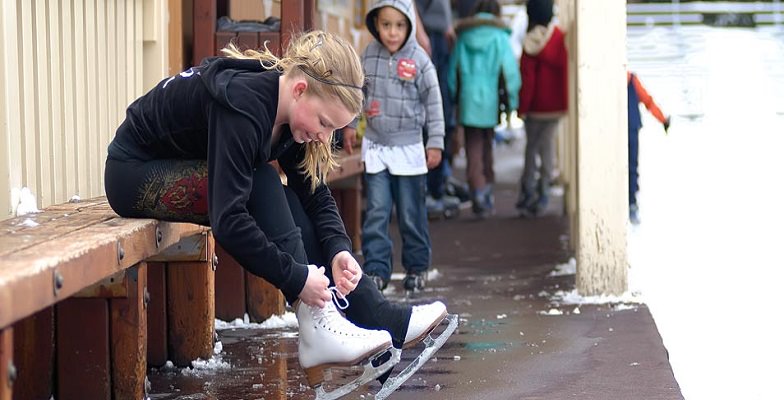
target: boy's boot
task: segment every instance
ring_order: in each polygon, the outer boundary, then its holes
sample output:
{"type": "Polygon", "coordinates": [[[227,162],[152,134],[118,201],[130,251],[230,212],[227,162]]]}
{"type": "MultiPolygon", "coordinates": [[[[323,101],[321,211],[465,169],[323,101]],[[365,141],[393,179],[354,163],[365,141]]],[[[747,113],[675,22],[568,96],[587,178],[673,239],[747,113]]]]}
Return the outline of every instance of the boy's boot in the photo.
{"type": "Polygon", "coordinates": [[[403,286],[406,291],[422,290],[426,286],[427,270],[419,272],[415,272],[409,271],[403,280],[403,286]]]}

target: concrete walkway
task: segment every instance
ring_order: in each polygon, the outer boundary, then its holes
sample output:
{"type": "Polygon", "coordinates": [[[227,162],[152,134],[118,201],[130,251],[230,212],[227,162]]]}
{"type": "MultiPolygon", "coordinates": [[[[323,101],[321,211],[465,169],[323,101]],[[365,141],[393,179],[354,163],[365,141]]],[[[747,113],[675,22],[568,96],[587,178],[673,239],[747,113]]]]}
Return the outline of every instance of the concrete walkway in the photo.
{"type": "MultiPolygon", "coordinates": [[[[425,291],[405,300],[400,281],[393,281],[387,297],[401,301],[424,302],[439,298],[446,302],[450,312],[460,314],[460,327],[432,361],[389,398],[396,399],[602,399],[682,399],[659,334],[647,306],[636,304],[619,307],[604,305],[557,306],[550,302],[553,292],[574,289],[574,275],[549,276],[554,267],[569,260],[567,219],[558,213],[560,199],[555,200],[550,214],[535,220],[518,219],[513,207],[516,191],[514,182],[519,174],[522,143],[498,149],[497,215],[484,220],[475,220],[466,209],[459,218],[431,222],[434,264],[438,274],[425,291]],[[547,314],[558,309],[562,315],[547,314]]],[[[296,330],[244,330],[218,331],[222,344],[221,362],[226,364],[223,368],[188,371],[155,371],[150,374],[152,399],[313,399],[314,393],[307,385],[297,361],[296,330]]],[[[373,398],[369,394],[380,387],[375,383],[347,398],[373,398]]],[[[415,357],[418,349],[403,352],[403,364],[415,357]]]]}

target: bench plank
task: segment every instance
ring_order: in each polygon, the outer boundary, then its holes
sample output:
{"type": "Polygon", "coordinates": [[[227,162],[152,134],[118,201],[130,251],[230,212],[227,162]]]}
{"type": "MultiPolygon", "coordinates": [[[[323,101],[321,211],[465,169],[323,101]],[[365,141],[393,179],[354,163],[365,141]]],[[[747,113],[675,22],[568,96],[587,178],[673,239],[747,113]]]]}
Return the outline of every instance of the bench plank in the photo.
{"type": "Polygon", "coordinates": [[[28,247],[0,257],[0,329],[72,295],[80,290],[153,255],[172,245],[184,237],[203,233],[207,228],[195,224],[162,222],[150,219],[127,219],[115,217],[60,236],[45,242],[28,247]],[[119,256],[121,247],[123,258],[119,256]]]}
{"type": "Polygon", "coordinates": [[[48,208],[40,213],[26,215],[5,220],[0,223],[0,257],[43,243],[94,224],[103,222],[117,217],[105,201],[103,202],[93,202],[83,205],[77,205],[75,202],[48,208]]]}

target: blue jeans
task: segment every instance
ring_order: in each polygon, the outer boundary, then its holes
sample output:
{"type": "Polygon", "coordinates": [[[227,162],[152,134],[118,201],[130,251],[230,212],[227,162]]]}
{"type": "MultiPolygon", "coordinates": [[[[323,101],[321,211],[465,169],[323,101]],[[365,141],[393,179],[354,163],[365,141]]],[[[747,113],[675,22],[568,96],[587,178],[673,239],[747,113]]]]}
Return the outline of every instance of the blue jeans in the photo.
{"type": "Polygon", "coordinates": [[[393,244],[389,230],[389,225],[393,204],[397,211],[397,220],[402,240],[402,263],[407,272],[421,272],[427,270],[431,261],[431,247],[425,203],[425,189],[426,175],[406,176],[391,175],[388,170],[373,174],[365,174],[367,197],[366,215],[362,232],[362,249],[365,261],[363,269],[366,273],[377,275],[387,281],[391,278],[393,255],[393,244]]]}

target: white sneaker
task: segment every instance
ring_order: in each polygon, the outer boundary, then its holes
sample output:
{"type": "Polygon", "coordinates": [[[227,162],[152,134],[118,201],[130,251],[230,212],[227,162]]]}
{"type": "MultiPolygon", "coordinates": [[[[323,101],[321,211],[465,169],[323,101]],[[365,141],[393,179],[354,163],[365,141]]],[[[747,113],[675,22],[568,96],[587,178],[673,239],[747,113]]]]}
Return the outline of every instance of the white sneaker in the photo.
{"type": "Polygon", "coordinates": [[[432,303],[424,305],[418,305],[413,307],[411,316],[403,347],[404,349],[412,347],[418,343],[436,327],[440,324],[447,314],[447,310],[445,304],[440,301],[437,301],[432,303]]]}
{"type": "MultiPolygon", "coordinates": [[[[388,331],[362,329],[348,321],[338,310],[332,301],[327,302],[324,308],[309,306],[298,300],[296,307],[296,314],[299,325],[299,340],[298,347],[300,364],[305,371],[309,384],[314,387],[324,382],[324,369],[334,366],[354,366],[392,346],[392,339],[388,331]]],[[[347,303],[340,307],[344,309],[349,305],[343,296],[332,286],[332,297],[337,296],[347,303]]]]}

